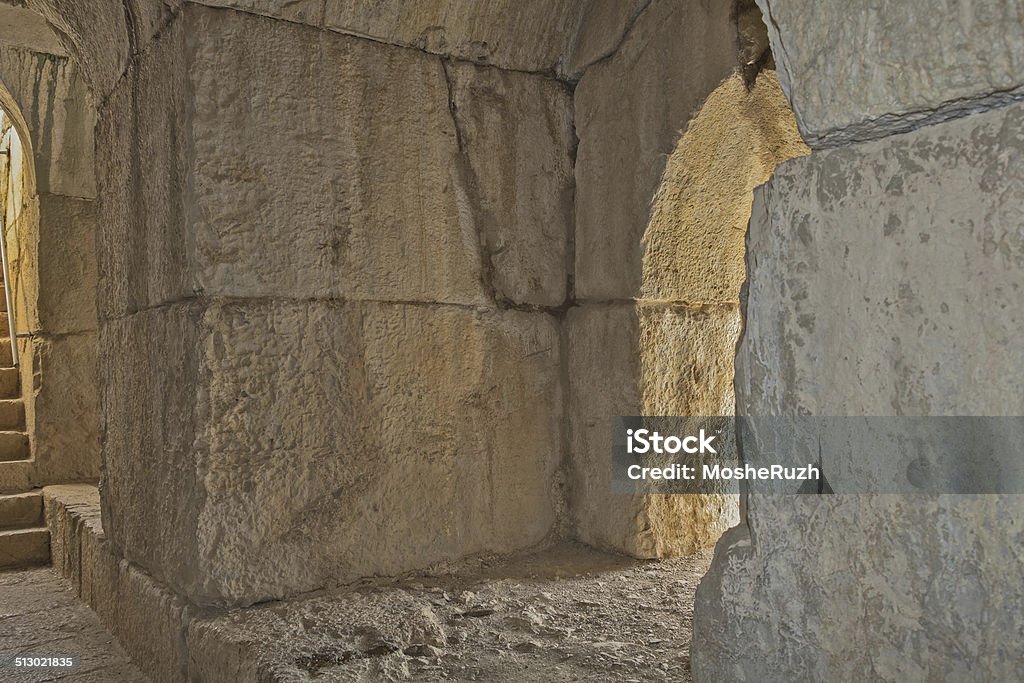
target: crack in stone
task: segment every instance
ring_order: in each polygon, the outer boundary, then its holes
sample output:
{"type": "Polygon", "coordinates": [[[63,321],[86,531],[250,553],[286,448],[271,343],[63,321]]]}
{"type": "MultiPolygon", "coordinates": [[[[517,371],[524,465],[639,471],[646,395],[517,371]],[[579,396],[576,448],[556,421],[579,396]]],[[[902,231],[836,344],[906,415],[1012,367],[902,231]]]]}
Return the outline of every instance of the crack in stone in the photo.
{"type": "Polygon", "coordinates": [[[625,23],[623,30],[616,44],[602,56],[581,67],[573,74],[566,77],[569,82],[574,83],[580,81],[588,70],[609,61],[615,57],[626,43],[639,19],[649,8],[654,0],[646,0],[625,23]]]}

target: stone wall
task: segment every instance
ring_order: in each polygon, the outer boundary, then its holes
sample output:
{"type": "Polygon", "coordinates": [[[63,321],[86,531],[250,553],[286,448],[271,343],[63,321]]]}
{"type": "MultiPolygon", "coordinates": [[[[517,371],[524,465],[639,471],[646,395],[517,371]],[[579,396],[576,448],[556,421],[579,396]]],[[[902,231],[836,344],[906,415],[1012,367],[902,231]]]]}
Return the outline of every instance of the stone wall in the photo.
{"type": "Polygon", "coordinates": [[[732,353],[736,335],[742,198],[789,149],[765,149],[751,164],[734,155],[715,171],[722,185],[708,188],[686,174],[700,144],[680,137],[706,98],[716,99],[702,125],[720,131],[714,147],[722,152],[739,139],[754,147],[792,123],[769,76],[747,91],[736,77],[737,29],[729,3],[683,1],[516,3],[514,14],[470,2],[397,4],[125,1],[122,8],[49,0],[23,0],[52,25],[97,101],[99,353],[104,525],[111,547],[195,603],[248,603],[320,588],[368,574],[392,573],[477,553],[506,552],[565,535],[644,557],[678,554],[712,542],[735,514],[735,501],[715,498],[693,506],[612,496],[607,474],[610,417],[640,412],[731,412],[732,353]],[[712,287],[701,284],[710,258],[724,269],[712,287]],[[695,246],[691,265],[672,265],[695,246]],[[678,207],[704,208],[674,220],[678,207]],[[736,115],[735,128],[714,123],[736,115]]]}
{"type": "Polygon", "coordinates": [[[572,153],[571,100],[566,86],[545,76],[506,71],[241,12],[188,4],[139,55],[137,65],[115,87],[100,110],[101,198],[108,218],[101,231],[102,349],[105,475],[105,524],[114,546],[193,601],[245,603],[307,591],[368,574],[393,573],[475,553],[510,551],[543,541],[554,528],[560,493],[553,482],[563,454],[560,333],[556,309],[564,304],[571,223],[572,153]]]}
{"type": "MultiPolygon", "coordinates": [[[[756,194],[749,229],[744,332],[737,359],[737,410],[745,415],[1021,415],[1022,345],[1019,300],[1024,194],[1024,105],[1012,103],[1020,74],[1013,69],[1023,17],[1018,2],[966,6],[962,12],[911,3],[846,3],[840,12],[818,2],[759,2],[771,19],[772,43],[801,128],[817,150],[809,156],[784,163],[756,194]]],[[[982,681],[1014,679],[1023,654],[1020,638],[1020,505],[1016,496],[901,496],[837,491],[836,496],[747,496],[745,523],[725,536],[697,596],[692,654],[696,680],[787,680],[982,681]]],[[[820,454],[826,475],[845,466],[827,451],[820,454]]],[[[896,453],[894,468],[908,455],[896,453]]]]}
{"type": "Polygon", "coordinates": [[[18,40],[0,47],[0,82],[5,90],[0,102],[13,120],[21,141],[15,155],[25,163],[18,194],[7,198],[7,242],[16,327],[19,335],[22,393],[33,456],[32,462],[12,463],[0,470],[0,490],[22,490],[45,483],[95,481],[99,475],[98,406],[96,368],[96,272],[93,150],[94,104],[76,65],[64,55],[44,22],[28,10],[3,7],[0,13],[18,40]]]}

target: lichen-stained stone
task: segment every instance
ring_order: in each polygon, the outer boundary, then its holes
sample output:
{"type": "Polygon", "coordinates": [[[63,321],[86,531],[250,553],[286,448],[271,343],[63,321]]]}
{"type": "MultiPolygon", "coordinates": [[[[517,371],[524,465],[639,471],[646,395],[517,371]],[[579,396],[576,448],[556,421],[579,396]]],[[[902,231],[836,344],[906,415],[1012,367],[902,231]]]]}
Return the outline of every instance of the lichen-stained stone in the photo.
{"type": "Polygon", "coordinates": [[[208,294],[235,296],[345,297],[363,299],[481,303],[479,238],[470,207],[460,206],[457,137],[448,104],[449,93],[440,59],[417,51],[236,12],[189,6],[183,11],[191,33],[188,61],[194,112],[190,126],[192,194],[189,203],[199,287],[208,294]]]}
{"type": "Polygon", "coordinates": [[[613,492],[611,462],[613,417],[641,415],[698,416],[732,413],[732,359],[739,328],[739,312],[731,305],[700,310],[689,310],[659,305],[593,304],[571,309],[568,319],[571,435],[572,439],[569,497],[576,533],[585,543],[643,558],[683,555],[709,546],[738,518],[737,497],[724,495],[623,495],[613,492]]]}
{"type": "Polygon", "coordinates": [[[576,169],[576,243],[575,276],[577,297],[588,300],[611,300],[637,296],[641,283],[642,239],[650,211],[650,205],[662,176],[666,159],[693,113],[735,66],[735,25],[730,19],[730,3],[699,3],[682,0],[655,1],[638,17],[615,55],[588,68],[575,89],[576,128],[579,141],[576,169]]]}
{"type": "Polygon", "coordinates": [[[812,0],[757,0],[769,29],[772,47],[784,88],[790,96],[803,136],[814,148],[883,136],[958,113],[976,110],[973,100],[1000,100],[1013,93],[1019,98],[1024,87],[1024,52],[1019,47],[1024,40],[1024,1],[1011,0],[965,3],[954,0],[907,1],[903,0],[856,0],[839,4],[812,0]]]}
{"type": "Polygon", "coordinates": [[[586,3],[581,0],[422,0],[413,3],[396,0],[326,0],[325,28],[366,36],[380,41],[410,46],[433,53],[514,70],[554,72],[558,70],[573,41],[586,3]]]}
{"type": "MultiPolygon", "coordinates": [[[[1020,301],[1024,260],[1024,105],[1019,104],[872,142],[821,152],[784,163],[756,196],[748,245],[749,287],[744,334],[737,357],[737,410],[744,415],[1021,415],[1024,350],[1020,301]]],[[[711,571],[698,590],[692,655],[696,680],[837,680],[859,671],[884,681],[1003,680],[1019,677],[1023,604],[1018,588],[1024,580],[1021,560],[1020,496],[903,496],[847,493],[828,496],[750,496],[745,525],[723,538],[711,571]]],[[[830,453],[821,453],[827,478],[830,453]]]]}
{"type": "Polygon", "coordinates": [[[246,603],[286,596],[366,575],[390,574],[480,552],[508,552],[540,542],[554,525],[554,473],[562,450],[558,328],[554,318],[544,313],[480,312],[461,307],[371,303],[235,302],[167,306],[109,323],[113,353],[123,359],[111,368],[115,390],[106,392],[106,412],[119,428],[108,427],[105,493],[111,539],[133,559],[198,603],[246,603]],[[137,453],[162,453],[158,461],[141,460],[137,453]]]}
{"type": "Polygon", "coordinates": [[[479,226],[484,253],[489,265],[485,274],[496,298],[516,303],[546,306],[561,306],[566,296],[569,245],[573,228],[573,155],[575,140],[572,123],[572,103],[570,91],[557,81],[536,76],[455,62],[446,66],[453,90],[453,110],[463,154],[458,166],[461,190],[475,224],[479,226]]]}

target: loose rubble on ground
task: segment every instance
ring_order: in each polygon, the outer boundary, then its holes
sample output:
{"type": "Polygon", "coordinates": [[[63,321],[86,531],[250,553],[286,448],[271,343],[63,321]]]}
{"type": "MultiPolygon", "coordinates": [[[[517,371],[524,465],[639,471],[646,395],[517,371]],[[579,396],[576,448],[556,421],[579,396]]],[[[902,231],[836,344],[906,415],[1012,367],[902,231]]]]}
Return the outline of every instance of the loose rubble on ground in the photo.
{"type": "Polygon", "coordinates": [[[642,562],[598,553],[576,545],[561,545],[545,551],[502,560],[479,560],[438,573],[413,575],[389,584],[368,581],[344,591],[232,612],[205,622],[205,628],[235,649],[250,667],[255,660],[262,679],[277,681],[372,681],[376,680],[457,681],[690,681],[689,650],[694,592],[710,561],[710,553],[661,562],[642,562]]]}

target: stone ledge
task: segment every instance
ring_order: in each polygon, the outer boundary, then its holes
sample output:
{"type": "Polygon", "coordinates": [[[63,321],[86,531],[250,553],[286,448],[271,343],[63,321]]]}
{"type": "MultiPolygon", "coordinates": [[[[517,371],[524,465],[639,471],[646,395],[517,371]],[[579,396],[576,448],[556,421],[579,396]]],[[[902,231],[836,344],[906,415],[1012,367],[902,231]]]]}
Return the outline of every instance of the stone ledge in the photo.
{"type": "Polygon", "coordinates": [[[157,683],[175,683],[187,680],[186,668],[185,633],[191,614],[191,607],[138,567],[119,557],[105,538],[100,517],[100,501],[97,487],[89,485],[46,486],[43,491],[46,522],[51,534],[53,566],[56,571],[70,581],[77,595],[97,613],[138,667],[157,683]]]}

